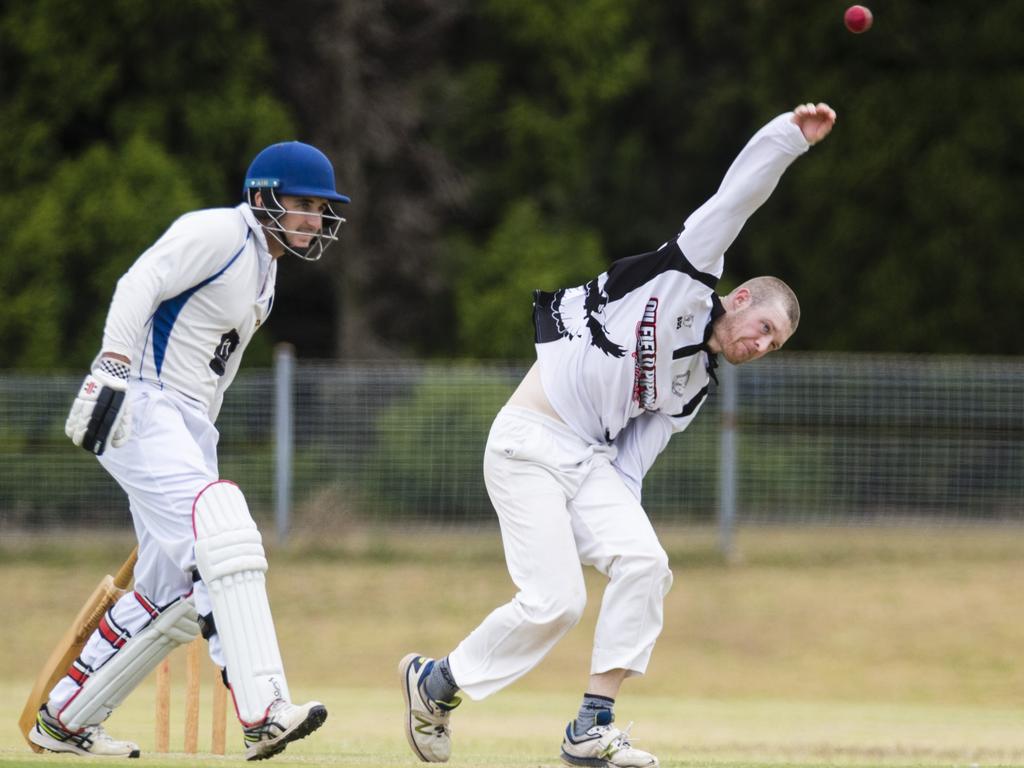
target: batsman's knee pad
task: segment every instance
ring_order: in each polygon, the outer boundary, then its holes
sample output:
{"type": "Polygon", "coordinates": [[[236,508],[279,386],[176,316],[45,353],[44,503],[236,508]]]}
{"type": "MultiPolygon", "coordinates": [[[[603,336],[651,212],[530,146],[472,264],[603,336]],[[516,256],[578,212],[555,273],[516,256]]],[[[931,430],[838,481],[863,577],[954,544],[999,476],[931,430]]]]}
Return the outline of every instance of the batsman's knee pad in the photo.
{"type": "Polygon", "coordinates": [[[71,731],[102,722],[126,697],[175,647],[192,641],[199,633],[197,617],[191,596],[186,596],[164,608],[155,619],[127,641],[106,663],[92,674],[58,714],[60,721],[71,731]]]}
{"type": "Polygon", "coordinates": [[[243,494],[236,484],[225,481],[219,481],[206,487],[198,496],[194,506],[193,521],[196,538],[195,550],[200,576],[213,591],[212,584],[219,582],[224,578],[247,572],[264,573],[268,568],[260,534],[252,518],[243,494]]]}
{"type": "Polygon", "coordinates": [[[218,634],[226,663],[227,675],[241,721],[248,726],[263,721],[271,703],[278,699],[290,700],[265,586],[265,573],[268,566],[259,534],[241,490],[231,482],[219,481],[208,486],[197,496],[193,516],[197,567],[208,591],[218,634]]]}

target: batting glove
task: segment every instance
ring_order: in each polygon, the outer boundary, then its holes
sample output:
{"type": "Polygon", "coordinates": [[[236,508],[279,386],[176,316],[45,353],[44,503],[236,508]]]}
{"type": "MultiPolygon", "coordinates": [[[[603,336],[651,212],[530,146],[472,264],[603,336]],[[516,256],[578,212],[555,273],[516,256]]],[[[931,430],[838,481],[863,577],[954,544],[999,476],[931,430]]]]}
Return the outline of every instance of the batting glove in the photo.
{"type": "Polygon", "coordinates": [[[76,397],[65,425],[65,432],[74,444],[98,456],[103,454],[108,445],[118,448],[129,439],[131,425],[130,413],[124,406],[130,368],[128,364],[113,358],[100,356],[94,364],[92,371],[86,376],[76,397]]]}

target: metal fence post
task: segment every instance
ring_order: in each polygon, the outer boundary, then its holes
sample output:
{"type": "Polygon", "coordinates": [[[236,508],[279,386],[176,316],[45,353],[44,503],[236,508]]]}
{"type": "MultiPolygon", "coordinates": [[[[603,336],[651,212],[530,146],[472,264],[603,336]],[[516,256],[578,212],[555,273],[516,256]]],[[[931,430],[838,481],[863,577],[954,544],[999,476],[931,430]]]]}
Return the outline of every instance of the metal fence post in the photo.
{"type": "Polygon", "coordinates": [[[721,424],[720,430],[719,477],[719,503],[718,518],[720,551],[728,563],[736,560],[734,541],[737,497],[737,446],[738,376],[736,366],[722,360],[718,368],[720,382],[719,395],[721,424]]]}
{"type": "Polygon", "coordinates": [[[292,395],[295,363],[294,347],[286,342],[276,345],[274,352],[275,390],[275,517],[277,540],[280,545],[287,541],[290,527],[290,511],[294,435],[293,430],[294,419],[292,395]]]}

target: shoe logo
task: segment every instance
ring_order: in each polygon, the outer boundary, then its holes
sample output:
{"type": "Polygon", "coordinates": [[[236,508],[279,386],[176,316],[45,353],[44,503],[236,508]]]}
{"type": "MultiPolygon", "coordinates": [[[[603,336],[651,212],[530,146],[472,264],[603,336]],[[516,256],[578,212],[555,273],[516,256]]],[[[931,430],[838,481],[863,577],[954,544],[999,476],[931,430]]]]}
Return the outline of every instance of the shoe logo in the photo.
{"type": "Polygon", "coordinates": [[[418,715],[414,715],[415,719],[420,724],[415,726],[413,730],[425,736],[433,736],[431,735],[443,736],[445,731],[443,725],[435,724],[428,720],[418,715]]]}

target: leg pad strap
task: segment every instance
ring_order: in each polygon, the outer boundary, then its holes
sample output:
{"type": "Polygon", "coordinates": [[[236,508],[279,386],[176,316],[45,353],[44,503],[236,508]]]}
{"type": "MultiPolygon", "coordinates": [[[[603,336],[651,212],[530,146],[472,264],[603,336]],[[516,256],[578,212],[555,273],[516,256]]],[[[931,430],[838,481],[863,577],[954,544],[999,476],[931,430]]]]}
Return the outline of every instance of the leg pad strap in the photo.
{"type": "Polygon", "coordinates": [[[98,724],[107,718],[112,710],[122,703],[129,693],[177,646],[191,642],[199,633],[198,618],[190,595],[173,603],[162,611],[153,621],[132,637],[101,667],[88,679],[57,715],[68,730],[76,731],[86,726],[98,724]]]}

